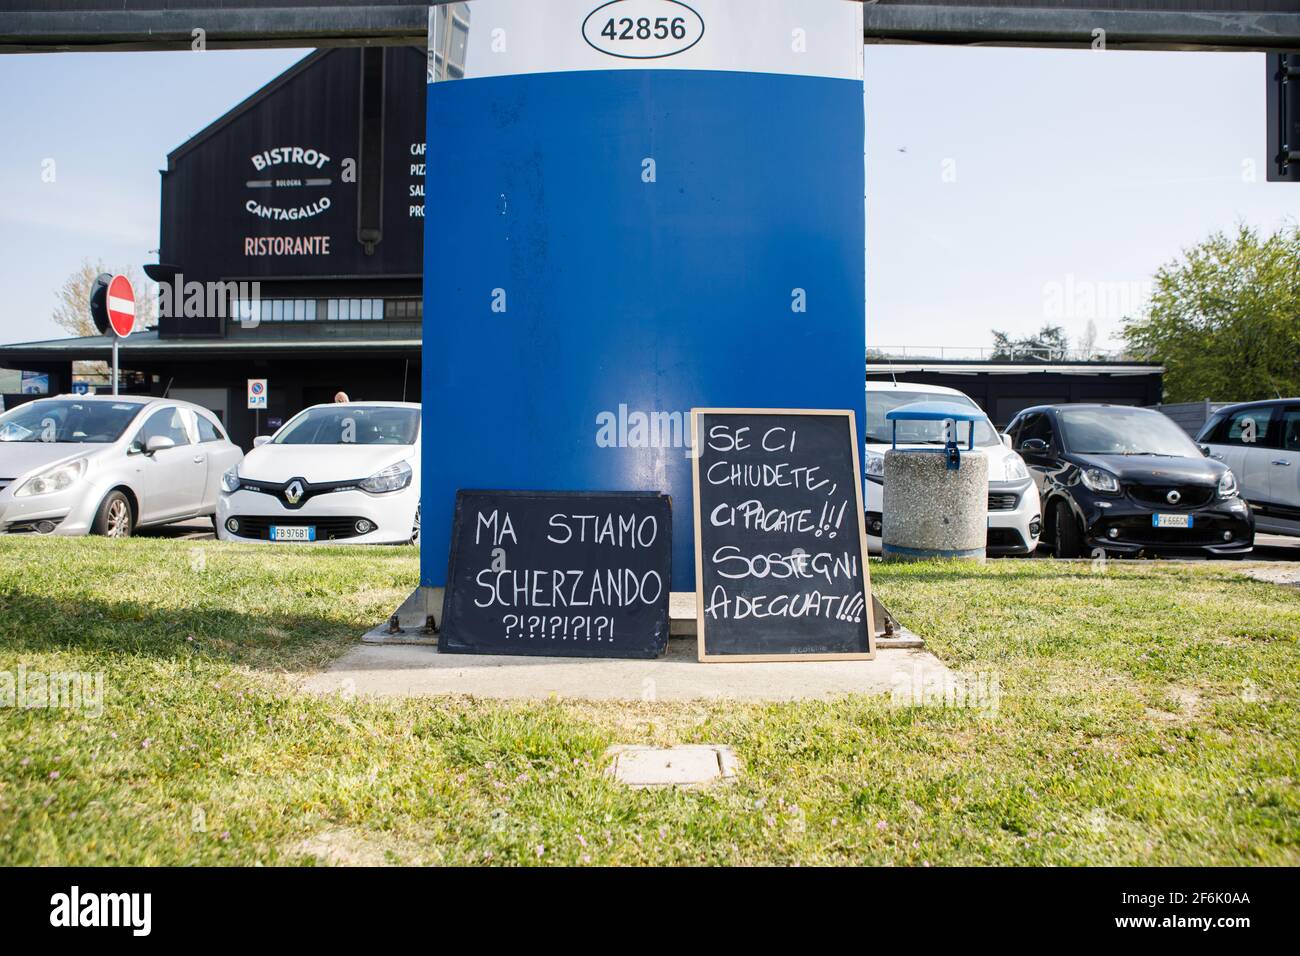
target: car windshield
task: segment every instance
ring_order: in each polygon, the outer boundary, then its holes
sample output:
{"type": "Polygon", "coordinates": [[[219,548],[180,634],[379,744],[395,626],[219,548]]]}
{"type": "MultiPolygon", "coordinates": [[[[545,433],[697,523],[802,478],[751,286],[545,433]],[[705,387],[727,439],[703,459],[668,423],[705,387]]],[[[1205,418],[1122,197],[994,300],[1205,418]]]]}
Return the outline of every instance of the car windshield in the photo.
{"type": "Polygon", "coordinates": [[[1104,408],[1066,408],[1057,413],[1066,450],[1076,454],[1153,455],[1171,457],[1200,457],[1200,452],[1187,434],[1169,418],[1159,412],[1139,408],[1108,407],[1104,408]]]}
{"type": "Polygon", "coordinates": [[[370,445],[411,445],[415,442],[420,422],[420,410],[410,408],[345,405],[313,407],[289,422],[274,438],[274,444],[303,445],[326,445],[347,444],[370,445]]]}
{"type": "MultiPolygon", "coordinates": [[[[866,396],[866,424],[863,437],[866,443],[889,444],[893,442],[893,422],[885,420],[887,413],[902,405],[920,401],[953,403],[974,408],[979,407],[965,395],[888,389],[883,391],[867,391],[866,396]]],[[[897,431],[898,444],[944,444],[943,421],[899,421],[897,431]]],[[[985,417],[975,422],[975,446],[990,446],[1000,444],[1000,438],[985,417]]],[[[956,442],[963,446],[968,445],[970,422],[958,422],[956,442]]]]}
{"type": "Polygon", "coordinates": [[[33,400],[0,416],[0,442],[109,443],[116,442],[145,405],[139,403],[71,400],[33,400]]]}

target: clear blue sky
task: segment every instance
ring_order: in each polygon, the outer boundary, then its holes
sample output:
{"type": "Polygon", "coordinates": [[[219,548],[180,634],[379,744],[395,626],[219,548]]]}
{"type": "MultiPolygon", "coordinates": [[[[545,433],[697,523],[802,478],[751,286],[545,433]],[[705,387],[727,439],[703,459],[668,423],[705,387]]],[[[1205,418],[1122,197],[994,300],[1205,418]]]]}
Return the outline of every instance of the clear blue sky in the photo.
{"type": "MultiPolygon", "coordinates": [[[[1104,340],[1118,325],[1117,307],[1143,292],[1154,269],[1203,236],[1243,221],[1268,229],[1300,216],[1300,185],[1265,183],[1263,57],[1256,54],[1147,53],[898,46],[867,46],[868,344],[988,346],[992,327],[1024,335],[1053,320],[1076,337],[1092,315],[1104,340]]],[[[0,113],[8,142],[0,158],[0,278],[6,286],[0,343],[60,335],[48,318],[60,283],[86,256],[111,266],[149,263],[158,244],[159,177],[167,152],[307,53],[288,51],[0,56],[0,113]],[[56,180],[42,183],[43,161],[54,159],[56,180]]]]}

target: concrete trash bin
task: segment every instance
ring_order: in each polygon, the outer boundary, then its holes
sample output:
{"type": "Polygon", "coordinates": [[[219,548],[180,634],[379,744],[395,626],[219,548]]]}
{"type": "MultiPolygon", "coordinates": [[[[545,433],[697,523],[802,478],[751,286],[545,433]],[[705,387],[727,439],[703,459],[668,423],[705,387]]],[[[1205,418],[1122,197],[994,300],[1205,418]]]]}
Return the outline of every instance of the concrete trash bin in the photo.
{"type": "Polygon", "coordinates": [[[885,560],[921,560],[933,558],[955,558],[985,561],[987,532],[988,459],[983,452],[973,449],[974,424],[968,426],[969,442],[964,450],[956,446],[957,422],[983,420],[983,414],[976,408],[945,402],[918,402],[892,409],[885,417],[894,423],[894,447],[885,454],[882,514],[882,555],[885,560]],[[938,421],[949,423],[946,432],[948,439],[944,446],[898,449],[897,429],[899,421],[938,421]]]}

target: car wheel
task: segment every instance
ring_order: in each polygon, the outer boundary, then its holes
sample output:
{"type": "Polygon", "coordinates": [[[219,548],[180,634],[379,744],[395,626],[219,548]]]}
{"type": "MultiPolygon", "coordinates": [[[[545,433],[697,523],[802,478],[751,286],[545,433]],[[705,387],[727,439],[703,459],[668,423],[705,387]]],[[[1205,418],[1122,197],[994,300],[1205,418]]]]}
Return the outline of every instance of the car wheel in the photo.
{"type": "Polygon", "coordinates": [[[114,538],[126,538],[132,535],[133,517],[130,502],[124,493],[115,490],[109,493],[100,505],[91,528],[94,534],[114,538]]]}
{"type": "Polygon", "coordinates": [[[417,501],[417,507],[414,515],[412,532],[409,541],[410,544],[419,545],[420,541],[421,517],[421,506],[417,501]]]}
{"type": "Polygon", "coordinates": [[[1063,501],[1058,500],[1055,504],[1054,537],[1054,553],[1057,558],[1077,558],[1083,554],[1083,535],[1078,523],[1068,505],[1063,501]]]}

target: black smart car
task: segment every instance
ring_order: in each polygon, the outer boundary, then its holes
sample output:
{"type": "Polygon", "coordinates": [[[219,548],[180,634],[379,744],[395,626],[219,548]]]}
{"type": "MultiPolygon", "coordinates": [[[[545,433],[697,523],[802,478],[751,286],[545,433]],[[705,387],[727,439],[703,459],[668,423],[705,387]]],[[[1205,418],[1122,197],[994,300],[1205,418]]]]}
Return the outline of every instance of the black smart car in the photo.
{"type": "Polygon", "coordinates": [[[1020,454],[1039,488],[1045,525],[1043,539],[1059,557],[1079,557],[1103,551],[1110,554],[1238,557],[1253,550],[1254,518],[1239,494],[1234,476],[1224,464],[1207,458],[1190,437],[1171,420],[1156,410],[1122,406],[1080,404],[1031,407],[1017,414],[1003,437],[1020,454]]]}

